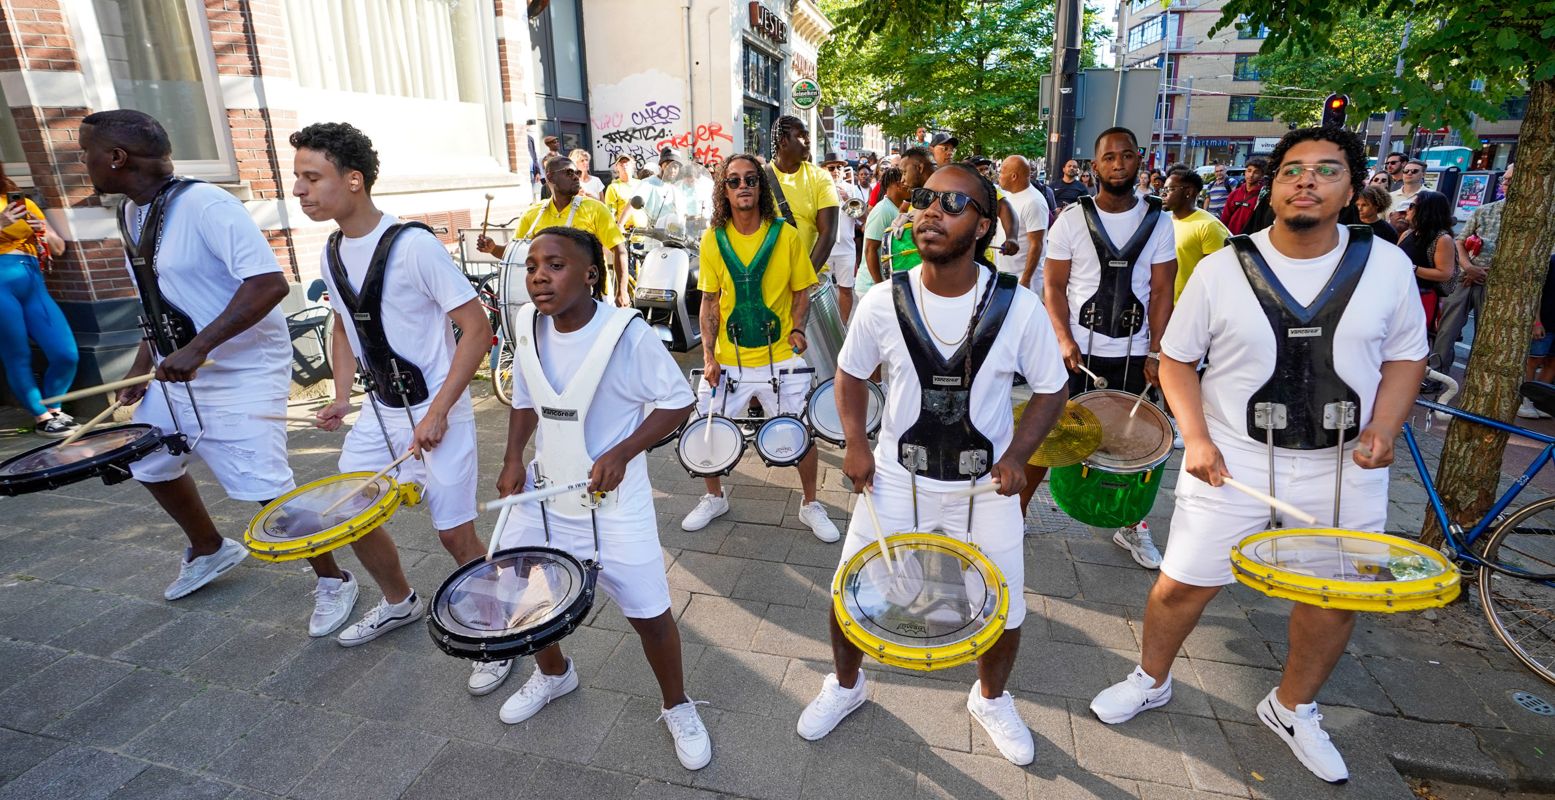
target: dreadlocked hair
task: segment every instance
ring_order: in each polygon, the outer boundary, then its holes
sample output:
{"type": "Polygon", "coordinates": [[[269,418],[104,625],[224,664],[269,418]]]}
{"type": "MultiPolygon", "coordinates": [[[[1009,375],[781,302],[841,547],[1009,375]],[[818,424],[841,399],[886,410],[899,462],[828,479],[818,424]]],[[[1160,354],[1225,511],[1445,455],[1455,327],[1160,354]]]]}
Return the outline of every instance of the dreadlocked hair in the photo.
{"type": "Polygon", "coordinates": [[[803,121],[796,117],[789,115],[779,116],[772,128],[772,142],[773,154],[775,158],[779,142],[794,131],[806,128],[803,121]]]}
{"type": "Polygon", "coordinates": [[[533,238],[550,235],[568,239],[588,260],[588,266],[597,270],[597,279],[591,289],[591,296],[596,300],[604,300],[605,272],[605,261],[602,243],[593,233],[575,228],[559,226],[550,226],[539,231],[533,238]]]}
{"type": "Polygon", "coordinates": [[[998,203],[997,191],[992,183],[973,166],[965,162],[953,162],[935,170],[940,171],[953,169],[973,178],[978,182],[982,195],[973,197],[990,223],[988,230],[976,243],[973,251],[975,259],[980,259],[985,250],[990,246],[999,226],[998,203]]]}
{"type": "Polygon", "coordinates": [[[773,192],[769,184],[767,174],[756,156],[750,153],[741,153],[730,156],[718,165],[714,174],[713,214],[709,226],[715,230],[727,224],[732,218],[732,205],[728,196],[728,188],[725,183],[731,165],[738,161],[746,161],[755,168],[758,179],[758,209],[761,219],[765,222],[771,222],[777,218],[777,210],[773,192]]]}

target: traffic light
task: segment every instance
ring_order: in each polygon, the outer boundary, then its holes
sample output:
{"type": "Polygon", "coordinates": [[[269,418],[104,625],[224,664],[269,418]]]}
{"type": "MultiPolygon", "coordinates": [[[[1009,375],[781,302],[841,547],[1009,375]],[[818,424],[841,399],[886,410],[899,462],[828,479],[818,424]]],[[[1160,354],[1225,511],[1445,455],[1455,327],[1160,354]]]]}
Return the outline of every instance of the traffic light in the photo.
{"type": "Polygon", "coordinates": [[[1325,100],[1321,125],[1325,128],[1340,128],[1344,127],[1348,102],[1348,96],[1341,94],[1332,94],[1325,100]]]}

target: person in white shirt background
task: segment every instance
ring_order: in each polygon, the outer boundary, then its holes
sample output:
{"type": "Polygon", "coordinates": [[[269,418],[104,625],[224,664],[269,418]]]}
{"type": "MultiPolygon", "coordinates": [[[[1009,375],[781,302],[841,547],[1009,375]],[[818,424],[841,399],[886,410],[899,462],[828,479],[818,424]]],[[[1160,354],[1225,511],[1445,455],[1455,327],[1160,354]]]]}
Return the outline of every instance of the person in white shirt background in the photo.
{"type": "Polygon", "coordinates": [[[861,220],[846,213],[850,201],[865,203],[865,194],[851,180],[849,164],[836,153],[827,153],[822,165],[830,173],[838,192],[840,205],[836,225],[836,239],[827,263],[833,281],[842,291],[837,292],[840,315],[845,326],[849,321],[854,303],[853,290],[859,265],[859,255],[861,220]]]}
{"type": "Polygon", "coordinates": [[[635,195],[643,198],[643,210],[647,218],[648,227],[664,230],[671,224],[684,225],[685,215],[682,196],[677,185],[681,173],[685,167],[685,158],[675,151],[667,148],[660,153],[658,173],[638,182],[635,195]]]}
{"type": "Polygon", "coordinates": [[[580,148],[573,150],[567,155],[582,176],[580,184],[580,193],[593,199],[603,201],[604,197],[605,187],[602,181],[590,172],[591,162],[591,156],[587,151],[580,148]]]}
{"type": "Polygon", "coordinates": [[[1016,231],[1012,239],[1018,249],[1012,254],[996,253],[996,265],[999,271],[1019,275],[1021,285],[1034,290],[1042,290],[1041,260],[1044,236],[1048,227],[1049,211],[1045,197],[1031,185],[1029,164],[1023,156],[1013,155],[1005,158],[1000,165],[998,181],[1016,219],[1016,231]]]}

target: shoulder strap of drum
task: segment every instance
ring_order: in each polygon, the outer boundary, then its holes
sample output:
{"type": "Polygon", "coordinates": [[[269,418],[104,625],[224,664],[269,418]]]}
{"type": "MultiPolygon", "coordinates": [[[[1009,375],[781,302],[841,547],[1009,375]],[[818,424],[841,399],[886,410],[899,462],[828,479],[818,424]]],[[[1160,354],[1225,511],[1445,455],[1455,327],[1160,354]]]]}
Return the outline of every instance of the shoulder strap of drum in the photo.
{"type": "Polygon", "coordinates": [[[727,225],[716,228],[714,234],[722,258],[737,283],[744,277],[746,273],[763,271],[781,235],[783,224],[782,220],[774,220],[768,227],[763,240],[756,253],[749,264],[742,261],[735,251],[727,235],[727,225]]]}
{"type": "Polygon", "coordinates": [[[188,341],[195,333],[192,317],[180,309],[165,297],[159,282],[156,261],[166,217],[174,199],[199,180],[174,176],[165,182],[147,208],[146,217],[137,237],[131,229],[128,208],[122,205],[117,216],[122,243],[134,277],[143,313],[144,324],[148,325],[157,351],[165,357],[188,341]],[[169,326],[177,328],[176,332],[168,330],[169,326]]]}
{"type": "Polygon", "coordinates": [[[1312,321],[1327,308],[1334,307],[1341,309],[1349,302],[1367,265],[1372,246],[1372,230],[1366,225],[1349,226],[1350,239],[1338,265],[1327,283],[1309,305],[1300,305],[1279,280],[1249,235],[1238,235],[1228,239],[1252,291],[1271,319],[1277,333],[1280,328],[1277,310],[1282,308],[1304,325],[1312,321]]]}
{"type": "Polygon", "coordinates": [[[155,269],[154,261],[161,230],[168,209],[175,198],[192,185],[201,181],[176,176],[169,179],[160,189],[148,207],[144,223],[138,236],[131,230],[128,206],[121,206],[117,216],[122,242],[128,258],[134,263],[137,257],[141,257],[154,275],[155,269]]]}
{"type": "Polygon", "coordinates": [[[780,213],[784,220],[792,223],[795,219],[792,213],[777,174],[773,165],[769,162],[765,167],[766,174],[776,200],[780,213]]]}
{"type": "Polygon", "coordinates": [[[990,351],[994,340],[1002,326],[1013,301],[1018,283],[1018,277],[1012,273],[1001,272],[985,266],[989,270],[993,272],[993,282],[977,325],[971,337],[972,374],[977,372],[990,351]]]}
{"type": "Polygon", "coordinates": [[[527,336],[522,336],[514,354],[531,396],[538,404],[560,405],[577,399],[580,406],[586,409],[594,397],[613,353],[633,320],[641,315],[634,309],[599,307],[596,312],[610,315],[600,333],[569,383],[561,392],[557,392],[545,376],[538,352],[538,335],[539,315],[533,304],[525,304],[517,313],[516,324],[519,330],[529,332],[527,336]]]}
{"type": "Polygon", "coordinates": [[[1125,246],[1120,250],[1111,240],[1102,224],[1093,198],[1087,195],[1078,200],[1091,238],[1102,267],[1113,266],[1133,267],[1155,229],[1161,212],[1160,199],[1149,195],[1141,200],[1147,205],[1145,216],[1125,246]]]}
{"type": "Polygon", "coordinates": [[[947,360],[934,344],[912,290],[910,270],[891,274],[893,297],[899,323],[909,353],[922,378],[925,369],[931,374],[948,374],[959,371],[966,358],[978,355],[968,351],[979,341],[983,357],[1005,316],[1014,293],[1015,280],[1012,273],[1008,281],[995,277],[977,304],[973,315],[979,320],[972,333],[947,360]],[[1000,304],[995,307],[996,297],[1000,304]]]}
{"type": "Polygon", "coordinates": [[[401,222],[388,227],[378,241],[359,290],[353,287],[339,254],[339,244],[343,234],[338,230],[331,234],[327,244],[329,265],[342,301],[353,316],[362,311],[377,316],[381,305],[384,282],[390,254],[395,241],[406,229],[419,229],[435,236],[435,232],[426,224],[419,222],[401,222]]]}

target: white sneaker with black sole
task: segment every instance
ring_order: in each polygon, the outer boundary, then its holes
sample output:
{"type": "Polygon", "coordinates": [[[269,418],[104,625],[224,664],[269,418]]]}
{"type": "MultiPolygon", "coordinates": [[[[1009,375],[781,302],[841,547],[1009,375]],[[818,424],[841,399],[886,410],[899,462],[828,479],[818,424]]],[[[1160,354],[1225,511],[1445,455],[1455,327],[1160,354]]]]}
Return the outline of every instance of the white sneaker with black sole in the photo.
{"type": "Polygon", "coordinates": [[[488,662],[475,661],[466,687],[470,694],[476,696],[484,696],[496,690],[507,678],[511,671],[513,661],[509,659],[500,661],[488,662]]]}
{"type": "Polygon", "coordinates": [[[669,709],[662,709],[658,720],[665,722],[674,741],[677,758],[686,770],[699,770],[711,762],[712,748],[709,734],[694,706],[707,702],[688,700],[669,709]]]}
{"type": "Polygon", "coordinates": [[[35,433],[43,437],[53,439],[65,439],[79,427],[74,421],[63,418],[58,414],[51,414],[44,419],[35,422],[35,433]]]}
{"type": "Polygon", "coordinates": [[[841,686],[834,673],[826,675],[820,694],[807,705],[797,723],[797,733],[806,740],[814,741],[826,736],[844,719],[863,704],[868,699],[867,685],[864,673],[860,671],[854,687],[846,688],[841,686]]]}
{"type": "Polygon", "coordinates": [[[697,505],[682,521],[681,526],[685,531],[693,532],[702,529],[714,519],[728,512],[730,508],[727,500],[724,496],[708,494],[702,496],[697,505]]]}
{"type": "Polygon", "coordinates": [[[309,622],[309,635],[316,638],[326,636],[333,632],[347,620],[357,600],[359,591],[359,583],[349,571],[344,571],[343,579],[319,578],[316,588],[313,592],[315,596],[315,608],[309,622]]]}
{"type": "Polygon", "coordinates": [[[506,724],[517,724],[535,715],[549,703],[577,689],[579,680],[571,658],[566,661],[566,672],[559,676],[545,675],[537,665],[534,672],[522,687],[505,701],[499,712],[499,719],[506,724]]]}
{"type": "Polygon", "coordinates": [[[201,588],[234,567],[246,558],[248,553],[245,547],[233,540],[224,538],[223,543],[217,551],[208,555],[191,558],[189,549],[186,548],[178,576],[164,591],[164,598],[169,601],[179,599],[201,588]]]}
{"type": "Polygon", "coordinates": [[[1172,681],[1170,674],[1160,687],[1155,687],[1156,679],[1145,673],[1142,667],[1136,666],[1135,670],[1124,680],[1100,692],[1090,704],[1090,709],[1105,724],[1118,724],[1128,721],[1141,712],[1165,705],[1172,698],[1172,681]]]}
{"type": "Polygon", "coordinates": [[[968,695],[967,710],[981,725],[988,734],[1001,754],[1012,763],[1018,766],[1031,764],[1035,756],[1035,745],[1031,732],[1020,716],[1014,705],[1012,696],[1006,691],[998,698],[989,699],[982,696],[980,681],[975,681],[968,695]]]}
{"type": "Polygon", "coordinates": [[[396,604],[392,604],[383,599],[357,622],[343,630],[336,639],[341,646],[352,647],[367,643],[393,630],[411,624],[423,616],[425,607],[418,595],[413,591],[406,600],[396,604]]]}
{"type": "Polygon", "coordinates": [[[1118,528],[1112,537],[1115,544],[1128,551],[1137,564],[1147,569],[1159,569],[1162,559],[1161,555],[1155,544],[1148,524],[1142,520],[1135,526],[1118,528]]]}
{"type": "Polygon", "coordinates": [[[1286,709],[1276,698],[1277,688],[1258,704],[1257,716],[1286,743],[1302,765],[1322,780],[1332,784],[1344,784],[1348,778],[1348,770],[1343,759],[1320,724],[1323,717],[1318,711],[1316,702],[1299,705],[1294,711],[1286,709]]]}

